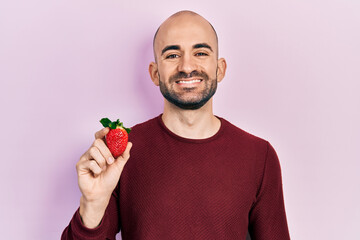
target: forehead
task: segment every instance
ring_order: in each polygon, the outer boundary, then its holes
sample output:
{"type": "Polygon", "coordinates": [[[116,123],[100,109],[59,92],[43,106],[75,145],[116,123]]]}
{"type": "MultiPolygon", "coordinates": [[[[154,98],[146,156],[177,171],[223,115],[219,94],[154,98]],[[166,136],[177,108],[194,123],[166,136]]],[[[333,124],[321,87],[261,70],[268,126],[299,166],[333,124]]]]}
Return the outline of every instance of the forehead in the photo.
{"type": "Polygon", "coordinates": [[[206,43],[216,50],[217,44],[215,32],[209,23],[203,18],[199,16],[193,16],[185,15],[167,19],[160,27],[158,33],[156,37],[154,46],[156,54],[160,53],[162,48],[168,45],[178,45],[182,48],[186,48],[195,44],[200,43],[206,43]]]}

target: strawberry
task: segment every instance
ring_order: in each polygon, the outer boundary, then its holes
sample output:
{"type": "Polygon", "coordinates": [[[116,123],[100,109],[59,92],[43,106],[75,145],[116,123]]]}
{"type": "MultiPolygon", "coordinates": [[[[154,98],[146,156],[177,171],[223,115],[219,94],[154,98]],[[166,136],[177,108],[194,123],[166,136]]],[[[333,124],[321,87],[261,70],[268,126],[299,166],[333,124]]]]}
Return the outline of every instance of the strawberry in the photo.
{"type": "Polygon", "coordinates": [[[107,146],[112,154],[114,158],[117,158],[124,152],[128,142],[128,133],[130,133],[131,129],[129,128],[124,127],[122,122],[120,122],[118,118],[116,122],[112,122],[107,118],[102,118],[100,121],[104,127],[108,127],[111,129],[110,130],[106,136],[105,139],[107,146]]]}

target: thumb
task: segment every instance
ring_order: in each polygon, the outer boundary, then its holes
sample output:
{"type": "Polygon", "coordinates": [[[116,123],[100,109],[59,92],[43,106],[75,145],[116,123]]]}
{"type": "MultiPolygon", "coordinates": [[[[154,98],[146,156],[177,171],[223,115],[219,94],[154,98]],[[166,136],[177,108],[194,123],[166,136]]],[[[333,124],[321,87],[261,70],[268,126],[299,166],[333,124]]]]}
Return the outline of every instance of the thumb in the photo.
{"type": "Polygon", "coordinates": [[[121,156],[119,156],[113,164],[117,166],[120,170],[121,171],[122,171],[126,163],[130,157],[130,150],[132,147],[132,143],[130,142],[128,142],[127,146],[124,152],[123,152],[121,156]]]}

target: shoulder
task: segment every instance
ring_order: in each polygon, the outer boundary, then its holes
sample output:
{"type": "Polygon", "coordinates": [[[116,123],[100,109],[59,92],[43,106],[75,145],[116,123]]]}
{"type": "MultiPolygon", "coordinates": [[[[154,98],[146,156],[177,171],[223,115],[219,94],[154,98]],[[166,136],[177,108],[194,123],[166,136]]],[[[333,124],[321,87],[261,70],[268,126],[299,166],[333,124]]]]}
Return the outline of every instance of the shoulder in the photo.
{"type": "Polygon", "coordinates": [[[246,146],[246,148],[251,149],[258,151],[260,150],[265,151],[266,151],[269,146],[269,142],[266,140],[262,138],[250,133],[231,123],[227,120],[223,118],[219,118],[224,126],[224,137],[229,140],[227,141],[235,142],[237,145],[246,146]]]}
{"type": "Polygon", "coordinates": [[[279,160],[276,151],[269,141],[243,130],[227,121],[228,120],[223,119],[226,126],[226,134],[229,142],[234,142],[233,147],[240,149],[242,149],[242,153],[254,159],[257,159],[257,161],[253,161],[259,163],[258,167],[262,168],[265,164],[269,164],[275,166],[279,169],[279,160]]]}
{"type": "Polygon", "coordinates": [[[158,121],[159,116],[158,116],[156,117],[155,117],[146,121],[137,124],[132,127],[131,126],[131,131],[129,135],[129,141],[132,141],[143,138],[149,138],[147,137],[153,135],[153,132],[156,132],[159,124],[158,123],[159,119],[158,121]]]}
{"type": "Polygon", "coordinates": [[[135,131],[135,132],[144,130],[145,129],[149,129],[147,128],[151,127],[157,123],[159,116],[158,116],[156,117],[155,117],[141,123],[139,123],[133,126],[131,129],[135,131]]]}
{"type": "Polygon", "coordinates": [[[257,183],[260,184],[262,180],[265,169],[269,174],[273,174],[274,176],[278,176],[279,171],[280,167],[278,157],[276,152],[272,145],[266,140],[260,137],[254,135],[236,126],[224,119],[221,120],[225,123],[224,136],[230,147],[232,152],[235,152],[242,157],[243,160],[251,165],[250,170],[255,178],[257,183]],[[269,167],[264,167],[267,165],[269,167]]]}

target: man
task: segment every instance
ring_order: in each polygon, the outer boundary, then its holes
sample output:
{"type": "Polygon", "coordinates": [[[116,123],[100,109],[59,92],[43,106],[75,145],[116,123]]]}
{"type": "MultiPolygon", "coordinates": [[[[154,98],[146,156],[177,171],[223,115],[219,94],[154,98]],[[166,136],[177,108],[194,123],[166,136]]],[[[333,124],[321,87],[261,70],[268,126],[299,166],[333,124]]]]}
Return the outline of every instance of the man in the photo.
{"type": "Polygon", "coordinates": [[[280,167],[275,151],[268,142],[243,131],[222,118],[214,116],[212,104],[217,85],[224,77],[226,70],[226,61],[222,58],[218,58],[218,41],[216,33],[210,23],[198,14],[188,11],[181,11],[168,18],[159,28],[154,38],[154,48],[155,62],[150,63],[149,70],[152,81],[158,86],[164,97],[164,112],[160,116],[133,127],[129,137],[130,141],[123,155],[117,159],[113,159],[103,140],[109,130],[105,128],[95,134],[96,139],[88,151],[82,156],[77,164],[78,180],[82,195],[79,209],[62,235],[62,239],[115,239],[115,235],[121,230],[122,240],[133,239],[149,240],[170,239],[244,239],[249,231],[252,239],[261,240],[290,239],[288,231],[284,207],[280,167]]]}

